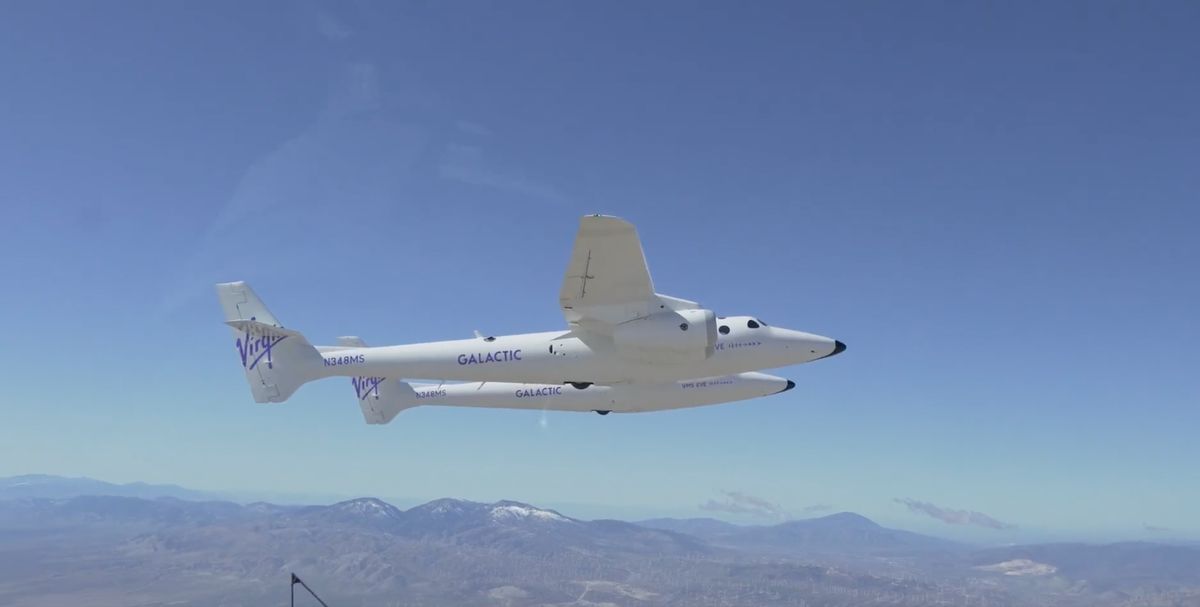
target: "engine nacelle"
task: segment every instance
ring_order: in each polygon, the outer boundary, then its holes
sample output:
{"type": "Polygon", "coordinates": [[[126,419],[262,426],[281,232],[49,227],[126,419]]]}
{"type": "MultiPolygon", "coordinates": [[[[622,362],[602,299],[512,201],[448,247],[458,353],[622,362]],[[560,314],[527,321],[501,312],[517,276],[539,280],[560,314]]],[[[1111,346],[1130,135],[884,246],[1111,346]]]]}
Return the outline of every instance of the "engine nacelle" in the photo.
{"type": "Polygon", "coordinates": [[[717,341],[717,326],[715,314],[711,310],[697,309],[663,312],[619,325],[613,330],[613,339],[618,355],[629,359],[655,363],[683,363],[703,361],[712,355],[717,341]]]}

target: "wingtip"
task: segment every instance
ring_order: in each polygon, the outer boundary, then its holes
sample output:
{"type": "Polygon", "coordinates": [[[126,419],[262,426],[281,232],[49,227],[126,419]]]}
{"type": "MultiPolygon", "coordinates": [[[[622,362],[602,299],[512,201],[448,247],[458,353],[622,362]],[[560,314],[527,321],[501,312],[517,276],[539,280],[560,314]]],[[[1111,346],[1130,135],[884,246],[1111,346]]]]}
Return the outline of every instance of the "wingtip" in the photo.
{"type": "Polygon", "coordinates": [[[596,213],[583,216],[581,220],[585,222],[613,222],[625,224],[630,224],[630,222],[621,217],[604,214],[596,213]]]}

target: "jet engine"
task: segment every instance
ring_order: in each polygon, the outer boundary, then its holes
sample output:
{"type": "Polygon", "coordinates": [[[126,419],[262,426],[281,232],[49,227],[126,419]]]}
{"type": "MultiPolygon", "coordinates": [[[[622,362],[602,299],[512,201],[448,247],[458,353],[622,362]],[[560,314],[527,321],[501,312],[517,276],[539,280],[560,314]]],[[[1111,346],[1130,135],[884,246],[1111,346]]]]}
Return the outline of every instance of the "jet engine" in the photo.
{"type": "Polygon", "coordinates": [[[717,326],[715,313],[701,308],[663,312],[617,325],[612,334],[617,354],[628,359],[657,363],[687,363],[705,360],[712,355],[717,341],[717,326]]]}

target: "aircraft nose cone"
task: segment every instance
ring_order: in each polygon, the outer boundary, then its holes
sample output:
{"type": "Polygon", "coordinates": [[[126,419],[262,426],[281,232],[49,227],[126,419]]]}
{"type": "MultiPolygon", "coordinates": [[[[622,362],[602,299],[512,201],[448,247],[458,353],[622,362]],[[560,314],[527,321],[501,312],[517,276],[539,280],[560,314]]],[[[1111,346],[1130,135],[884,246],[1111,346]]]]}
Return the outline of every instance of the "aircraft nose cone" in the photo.
{"type": "Polygon", "coordinates": [[[839,340],[834,340],[835,344],[834,348],[832,352],[820,358],[826,358],[831,357],[838,354],[842,352],[846,349],[846,345],[839,340]]]}

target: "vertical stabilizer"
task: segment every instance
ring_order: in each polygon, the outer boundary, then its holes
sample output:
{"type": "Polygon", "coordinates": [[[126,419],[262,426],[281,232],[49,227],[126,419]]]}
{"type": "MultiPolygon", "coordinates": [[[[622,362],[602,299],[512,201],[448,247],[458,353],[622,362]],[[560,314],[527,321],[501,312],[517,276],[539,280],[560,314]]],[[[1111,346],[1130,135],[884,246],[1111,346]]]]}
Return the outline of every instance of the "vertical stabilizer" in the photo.
{"type": "Polygon", "coordinates": [[[252,320],[262,324],[282,328],[282,326],[249,285],[241,280],[236,282],[217,284],[218,297],[223,309],[226,321],[247,320],[252,320]]]}
{"type": "MultiPolygon", "coordinates": [[[[382,377],[359,376],[351,378],[365,422],[374,425],[387,424],[403,410],[417,405],[416,393],[411,385],[401,380],[382,377]]],[[[362,338],[355,336],[344,336],[337,339],[338,347],[353,348],[364,348],[368,345],[362,338]]]]}
{"type": "Polygon", "coordinates": [[[235,338],[234,343],[255,401],[260,403],[283,402],[303,383],[319,377],[323,359],[315,348],[298,332],[283,328],[250,287],[242,281],[215,285],[226,323],[231,327],[235,338]]]}
{"type": "Polygon", "coordinates": [[[378,377],[353,377],[352,381],[358,397],[364,420],[368,424],[379,425],[388,423],[402,411],[417,406],[416,393],[410,384],[401,380],[378,377]]]}

